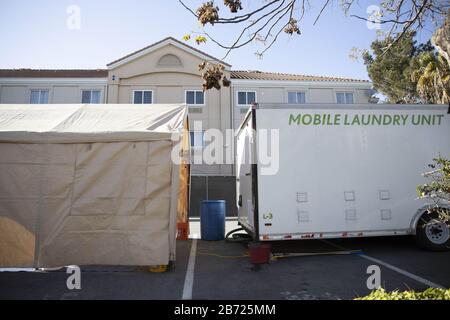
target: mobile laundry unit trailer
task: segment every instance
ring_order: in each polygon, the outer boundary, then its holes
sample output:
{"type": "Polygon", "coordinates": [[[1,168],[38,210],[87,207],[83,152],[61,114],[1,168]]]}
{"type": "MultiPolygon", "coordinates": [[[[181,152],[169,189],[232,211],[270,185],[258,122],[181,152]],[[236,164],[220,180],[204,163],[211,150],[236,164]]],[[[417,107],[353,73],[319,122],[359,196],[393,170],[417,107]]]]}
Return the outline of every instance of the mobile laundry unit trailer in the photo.
{"type": "MultiPolygon", "coordinates": [[[[403,235],[415,234],[421,243],[431,249],[443,249],[450,244],[449,228],[445,223],[437,221],[434,216],[426,213],[430,203],[417,199],[416,186],[427,182],[421,174],[428,169],[427,165],[440,154],[445,157],[450,157],[450,116],[447,112],[447,106],[427,105],[416,106],[398,105],[354,105],[350,106],[324,105],[256,105],[250,109],[238,131],[236,148],[237,186],[237,200],[239,224],[257,239],[262,241],[403,235]],[[268,151],[264,150],[269,142],[268,151]]],[[[449,203],[440,203],[448,209],[449,203]]]]}

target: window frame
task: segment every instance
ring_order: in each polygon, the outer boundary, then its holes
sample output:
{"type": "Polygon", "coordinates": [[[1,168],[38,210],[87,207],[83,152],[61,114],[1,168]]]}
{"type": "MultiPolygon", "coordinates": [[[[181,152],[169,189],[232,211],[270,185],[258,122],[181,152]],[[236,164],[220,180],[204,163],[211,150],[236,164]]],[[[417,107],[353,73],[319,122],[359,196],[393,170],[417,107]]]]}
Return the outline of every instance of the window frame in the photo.
{"type": "Polygon", "coordinates": [[[355,104],[355,95],[353,91],[336,91],[335,94],[336,104],[355,104]],[[344,103],[339,103],[338,100],[338,94],[343,94],[344,96],[344,103]],[[347,99],[347,94],[351,94],[352,96],[352,103],[349,103],[347,99]]]}
{"type": "Polygon", "coordinates": [[[307,102],[307,94],[306,90],[287,90],[287,104],[306,104],[307,102]],[[289,94],[291,93],[295,93],[296,97],[296,103],[289,103],[289,94]],[[298,100],[298,94],[301,93],[304,95],[304,103],[299,103],[298,100]]]}
{"type": "Polygon", "coordinates": [[[102,103],[103,93],[101,89],[91,89],[87,88],[85,89],[81,89],[81,101],[79,101],[83,104],[96,104],[92,102],[92,92],[97,91],[99,92],[99,103],[97,104],[101,104],[102,103]],[[89,91],[90,93],[90,102],[88,103],[83,103],[83,93],[89,91]]]}
{"type": "Polygon", "coordinates": [[[185,98],[184,101],[186,105],[194,107],[202,107],[206,106],[206,92],[202,90],[198,89],[187,89],[183,92],[185,92],[184,97],[185,98]],[[194,104],[189,104],[187,101],[187,93],[189,92],[194,92],[194,104]],[[203,94],[203,104],[199,104],[195,103],[197,99],[196,94],[198,92],[202,92],[203,94]]]}
{"type": "Polygon", "coordinates": [[[189,136],[190,142],[190,148],[195,149],[202,149],[206,146],[205,139],[205,130],[201,130],[203,131],[189,131],[190,138],[189,136]],[[193,145],[192,142],[195,141],[195,134],[197,133],[201,133],[202,135],[202,144],[200,145],[193,145]],[[194,135],[194,139],[192,139],[192,135],[194,135]]]}
{"type": "Polygon", "coordinates": [[[257,91],[255,90],[237,90],[236,93],[236,106],[241,107],[247,107],[252,105],[253,104],[248,104],[248,93],[254,93],[255,95],[255,102],[253,103],[257,103],[258,100],[257,95],[257,91]],[[239,101],[239,93],[242,93],[243,91],[246,95],[246,104],[240,104],[239,101]]]}
{"type": "Polygon", "coordinates": [[[132,91],[132,104],[154,104],[155,97],[154,94],[154,90],[148,89],[137,89],[132,91]],[[135,92],[142,92],[142,103],[135,103],[135,92]],[[144,92],[151,92],[151,103],[144,103],[144,92]]]}
{"type": "Polygon", "coordinates": [[[50,89],[46,89],[32,88],[31,90],[30,88],[29,103],[30,104],[49,104],[50,102],[50,89]],[[33,92],[35,92],[38,91],[39,93],[39,102],[37,103],[33,103],[32,100],[32,96],[33,92]],[[47,92],[47,102],[45,103],[41,103],[41,96],[42,92],[47,92]]]}

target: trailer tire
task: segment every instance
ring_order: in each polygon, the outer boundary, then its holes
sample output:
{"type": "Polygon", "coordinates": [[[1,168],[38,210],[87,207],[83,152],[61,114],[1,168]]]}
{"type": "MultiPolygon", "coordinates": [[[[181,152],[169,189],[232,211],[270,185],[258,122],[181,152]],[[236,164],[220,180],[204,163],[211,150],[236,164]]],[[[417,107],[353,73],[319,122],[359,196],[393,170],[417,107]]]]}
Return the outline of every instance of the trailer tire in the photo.
{"type": "MultiPolygon", "coordinates": [[[[426,211],[422,215],[419,219],[416,229],[416,240],[419,246],[426,250],[435,251],[446,251],[450,250],[450,225],[446,222],[439,218],[439,214],[435,211],[430,212],[426,211]]],[[[448,213],[449,210],[445,209],[448,213]]]]}

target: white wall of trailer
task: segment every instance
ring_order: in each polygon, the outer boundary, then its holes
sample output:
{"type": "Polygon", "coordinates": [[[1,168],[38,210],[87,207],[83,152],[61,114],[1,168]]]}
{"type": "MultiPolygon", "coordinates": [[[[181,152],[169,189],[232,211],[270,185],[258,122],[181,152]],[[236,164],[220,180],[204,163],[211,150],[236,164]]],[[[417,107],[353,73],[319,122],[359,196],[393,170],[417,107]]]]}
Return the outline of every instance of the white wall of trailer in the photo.
{"type": "MultiPolygon", "coordinates": [[[[298,108],[278,106],[274,108],[264,107],[256,109],[256,129],[279,129],[279,171],[274,175],[262,175],[258,164],[258,204],[259,240],[299,239],[306,238],[332,238],[362,236],[414,234],[415,221],[426,206],[426,202],[417,199],[416,186],[427,181],[420,174],[428,169],[427,165],[439,154],[450,158],[450,117],[445,106],[357,106],[343,108],[326,105],[312,109],[307,106],[298,108]],[[395,123],[380,125],[376,122],[366,125],[356,122],[351,125],[355,115],[366,120],[372,117],[388,115],[387,120],[398,119],[395,123]],[[326,123],[308,124],[309,115],[304,122],[289,121],[308,114],[312,116],[319,114],[326,123]],[[430,123],[413,124],[413,120],[424,119],[430,119],[430,123]],[[341,120],[334,123],[336,117],[341,120]]],[[[239,208],[239,222],[254,227],[248,219],[248,207],[239,208]]],[[[243,203],[249,202],[249,190],[238,192],[238,196],[243,193],[243,203]]]]}

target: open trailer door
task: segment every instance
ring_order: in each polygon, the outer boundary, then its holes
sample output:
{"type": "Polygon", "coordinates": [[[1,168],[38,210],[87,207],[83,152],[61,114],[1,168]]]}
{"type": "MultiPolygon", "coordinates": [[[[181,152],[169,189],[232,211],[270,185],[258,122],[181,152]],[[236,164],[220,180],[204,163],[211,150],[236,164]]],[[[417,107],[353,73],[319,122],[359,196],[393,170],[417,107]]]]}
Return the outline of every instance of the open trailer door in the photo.
{"type": "Polygon", "coordinates": [[[248,112],[243,122],[238,131],[236,145],[236,180],[238,219],[239,225],[241,226],[256,239],[258,235],[258,218],[257,213],[258,209],[257,190],[257,178],[256,151],[256,132],[255,128],[256,124],[255,109],[251,108],[248,112]]]}

